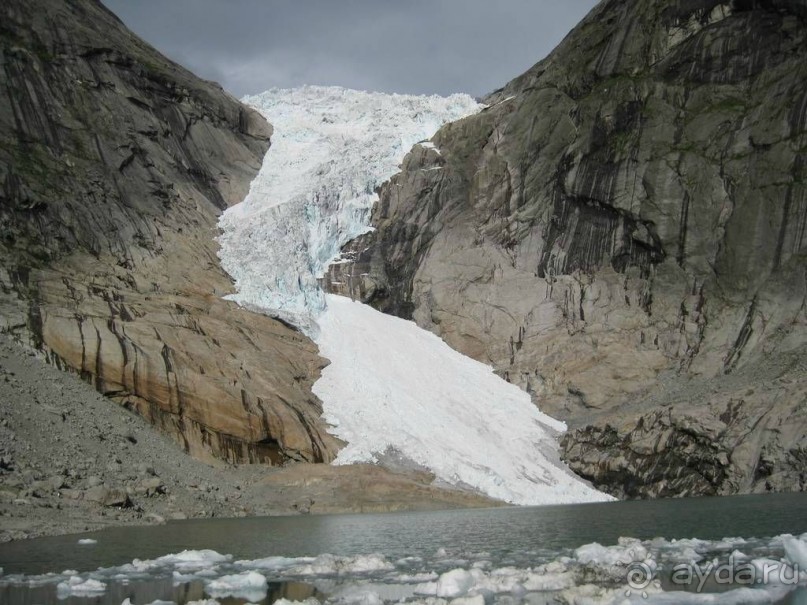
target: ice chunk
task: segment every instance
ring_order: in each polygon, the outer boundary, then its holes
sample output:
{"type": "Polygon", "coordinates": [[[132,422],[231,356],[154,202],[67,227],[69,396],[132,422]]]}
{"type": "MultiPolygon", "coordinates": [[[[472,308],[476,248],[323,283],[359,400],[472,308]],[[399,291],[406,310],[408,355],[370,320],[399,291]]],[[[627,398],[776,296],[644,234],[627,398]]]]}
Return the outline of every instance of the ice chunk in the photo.
{"type": "Polygon", "coordinates": [[[789,562],[803,571],[807,571],[807,540],[794,537],[790,535],[786,535],[782,537],[782,542],[786,556],[789,562]]]}
{"type": "Polygon", "coordinates": [[[647,558],[649,553],[642,543],[637,540],[628,541],[624,539],[619,539],[622,543],[618,545],[607,547],[601,545],[597,543],[593,543],[579,547],[575,552],[575,557],[580,563],[602,565],[606,566],[627,565],[635,561],[643,561],[647,558]]]}
{"type": "Polygon", "coordinates": [[[67,598],[73,596],[91,596],[100,594],[106,591],[107,585],[100,581],[91,578],[85,579],[79,576],[71,576],[67,581],[61,582],[57,585],[57,596],[61,599],[67,598]]]}
{"type": "Polygon", "coordinates": [[[347,605],[382,605],[385,601],[373,586],[361,585],[344,586],[331,598],[336,602],[347,605]]]}
{"type": "Polygon", "coordinates": [[[301,601],[295,601],[284,598],[279,599],[274,601],[273,605],[320,605],[320,603],[316,598],[310,597],[306,599],[301,601]]]}
{"type": "MultiPolygon", "coordinates": [[[[621,537],[616,545],[587,544],[566,555],[558,553],[556,557],[534,567],[509,566],[459,567],[446,572],[449,554],[444,548],[430,555],[397,559],[394,566],[382,555],[333,556],[288,558],[276,557],[231,563],[231,557],[210,551],[188,551],[159,558],[139,567],[131,564],[82,575],[72,571],[31,576],[5,576],[0,579],[0,590],[10,585],[34,587],[57,583],[56,592],[59,598],[93,598],[105,593],[115,595],[110,583],[165,577],[167,571],[177,565],[208,565],[188,577],[189,581],[215,572],[218,577],[205,580],[207,594],[212,598],[190,605],[218,605],[217,598],[262,601],[266,599],[267,579],[259,570],[269,570],[273,581],[291,580],[306,573],[305,581],[324,593],[323,601],[345,605],[378,605],[391,602],[422,603],[426,605],[481,605],[483,601],[509,605],[543,605],[550,602],[591,603],[724,604],[798,602],[805,592],[806,575],[801,576],[799,586],[795,585],[793,573],[805,536],[784,535],[775,538],[743,541],[744,549],[764,580],[752,589],[739,586],[726,586],[727,591],[717,594],[664,591],[660,583],[652,583],[642,590],[634,590],[627,585],[626,564],[646,557],[643,562],[659,558],[661,553],[708,553],[709,561],[722,564],[737,558],[737,552],[731,548],[739,541],[675,540],[669,541],[659,538],[647,541],[621,537]],[[766,556],[787,551],[787,562],[766,556]],[[762,572],[766,568],[772,571],[766,577],[762,572]]],[[[471,561],[501,560],[491,553],[461,552],[469,566],[471,561]]],[[[280,600],[276,605],[320,605],[315,598],[299,602],[280,600]]],[[[536,553],[530,551],[516,555],[515,560],[529,560],[536,553]]]]}
{"type": "Polygon", "coordinates": [[[138,573],[145,573],[156,570],[168,570],[183,575],[201,576],[210,571],[216,569],[218,565],[231,561],[231,555],[223,555],[212,550],[187,550],[176,554],[171,554],[152,560],[144,560],[134,559],[132,563],[119,567],[120,571],[125,574],[138,573]]]}
{"type": "Polygon", "coordinates": [[[305,557],[293,558],[276,556],[253,560],[242,560],[236,561],[235,565],[246,568],[277,571],[278,570],[286,569],[293,566],[312,562],[316,559],[313,557],[305,557]]]}
{"type": "Polygon", "coordinates": [[[79,545],[92,545],[97,544],[97,540],[91,539],[79,539],[78,542],[79,545]]]}
{"type": "Polygon", "coordinates": [[[556,591],[575,586],[575,576],[564,564],[554,562],[534,569],[525,569],[510,567],[499,568],[486,572],[478,568],[467,570],[460,568],[442,574],[436,582],[426,582],[417,586],[414,593],[422,595],[432,595],[449,598],[454,598],[465,595],[486,594],[505,594],[522,595],[529,591],[556,591]]]}
{"type": "Polygon", "coordinates": [[[424,584],[436,581],[439,577],[437,573],[430,571],[426,572],[411,574],[404,573],[396,576],[396,581],[403,583],[424,584]]]}
{"type": "Polygon", "coordinates": [[[485,599],[483,595],[479,594],[479,595],[464,597],[455,598],[450,601],[450,605],[485,605],[485,599]]]}
{"type": "Polygon", "coordinates": [[[569,588],[575,585],[575,577],[573,573],[568,571],[555,572],[545,568],[537,573],[529,573],[523,584],[524,589],[531,591],[539,591],[543,592],[550,591],[557,591],[569,588]]]}
{"type": "Polygon", "coordinates": [[[299,563],[287,568],[290,574],[302,576],[324,576],[344,574],[360,574],[373,572],[393,570],[394,566],[386,560],[383,556],[378,554],[362,555],[350,557],[342,557],[327,554],[311,559],[299,559],[299,563]]]}
{"type": "Polygon", "coordinates": [[[161,566],[170,566],[175,568],[180,571],[199,571],[217,564],[229,561],[232,557],[229,555],[224,555],[212,550],[186,550],[179,553],[160,557],[151,563],[161,566]]]}
{"type": "Polygon", "coordinates": [[[214,598],[229,597],[239,598],[251,601],[260,601],[265,597],[268,587],[268,583],[265,576],[258,572],[254,571],[250,571],[239,574],[223,576],[207,584],[206,589],[207,593],[214,598]]]}
{"type": "Polygon", "coordinates": [[[452,598],[466,595],[475,583],[474,575],[469,571],[462,569],[455,569],[442,574],[439,578],[436,584],[436,596],[452,598]]]}
{"type": "Polygon", "coordinates": [[[361,573],[392,570],[394,567],[383,555],[377,554],[371,554],[369,555],[362,555],[347,559],[343,565],[342,570],[354,573],[361,573]]]}

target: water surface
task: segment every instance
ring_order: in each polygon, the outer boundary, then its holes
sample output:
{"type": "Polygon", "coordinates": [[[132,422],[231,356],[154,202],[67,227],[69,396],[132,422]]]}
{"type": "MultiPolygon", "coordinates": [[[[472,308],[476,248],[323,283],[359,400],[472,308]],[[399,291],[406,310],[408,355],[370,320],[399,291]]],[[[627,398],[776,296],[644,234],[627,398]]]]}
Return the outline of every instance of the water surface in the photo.
{"type": "MultiPolygon", "coordinates": [[[[126,564],[136,559],[154,559],[172,552],[208,549],[233,555],[231,562],[272,557],[315,557],[324,553],[343,556],[379,553],[396,571],[356,569],[345,568],[313,572],[311,585],[304,576],[286,577],[280,567],[267,572],[270,583],[265,602],[270,603],[292,585],[300,596],[325,597],[346,581],[362,580],[356,586],[373,581],[388,588],[400,581],[401,574],[437,575],[454,568],[498,569],[503,568],[529,569],[565,556],[584,544],[616,545],[622,536],[647,541],[663,536],[666,549],[678,539],[697,538],[705,542],[696,548],[729,551],[743,547],[718,542],[724,537],[765,538],[786,534],[807,534],[807,493],[730,497],[622,502],[558,506],[360,515],[338,515],[173,521],[163,526],[114,528],[88,534],[37,539],[0,545],[0,563],[6,574],[38,574],[68,569],[83,572],[126,564]],[[80,537],[91,537],[98,543],[87,546],[77,544],[80,537]],[[331,584],[322,584],[323,578],[330,578],[331,584]]],[[[173,579],[169,576],[134,577],[122,586],[113,583],[104,595],[91,597],[95,603],[120,603],[123,594],[149,595],[181,603],[202,597],[205,585],[197,578],[183,582],[173,579]]],[[[0,601],[15,603],[53,602],[56,588],[22,587],[18,581],[15,588],[0,586],[0,601]]],[[[758,556],[782,557],[781,540],[768,546],[764,540],[744,546],[758,556]]],[[[788,593],[785,603],[804,596],[803,590],[788,593]]],[[[242,571],[237,566],[218,572],[222,574],[242,571]]]]}

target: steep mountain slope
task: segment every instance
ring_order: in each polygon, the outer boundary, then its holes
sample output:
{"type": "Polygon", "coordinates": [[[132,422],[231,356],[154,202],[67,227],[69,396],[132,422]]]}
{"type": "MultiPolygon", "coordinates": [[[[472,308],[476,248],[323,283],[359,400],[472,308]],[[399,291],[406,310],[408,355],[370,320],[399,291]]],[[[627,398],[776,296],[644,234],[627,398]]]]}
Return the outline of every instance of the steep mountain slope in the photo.
{"type": "Polygon", "coordinates": [[[238,461],[331,460],[339,444],[322,427],[320,403],[309,390],[323,364],[310,340],[275,320],[246,312],[221,298],[231,291],[231,281],[219,266],[215,241],[217,216],[230,205],[242,201],[268,147],[271,128],[258,113],[242,105],[213,83],[203,82],[138,39],[96,0],[11,0],[0,7],[0,95],[0,279],[2,328],[46,353],[54,363],[80,373],[106,395],[139,412],[177,438],[192,455],[238,461]]]}
{"type": "Polygon", "coordinates": [[[384,186],[372,219],[377,231],[358,238],[344,250],[357,261],[332,266],[327,279],[331,291],[358,297],[389,313],[413,318],[463,353],[494,365],[501,374],[530,392],[543,409],[577,428],[563,440],[571,467],[613,494],[633,496],[702,494],[805,489],[807,452],[806,295],[807,14],[804,1],[604,0],[548,58],[489,97],[487,110],[442,128],[427,146],[416,146],[404,161],[403,171],[384,186]]]}

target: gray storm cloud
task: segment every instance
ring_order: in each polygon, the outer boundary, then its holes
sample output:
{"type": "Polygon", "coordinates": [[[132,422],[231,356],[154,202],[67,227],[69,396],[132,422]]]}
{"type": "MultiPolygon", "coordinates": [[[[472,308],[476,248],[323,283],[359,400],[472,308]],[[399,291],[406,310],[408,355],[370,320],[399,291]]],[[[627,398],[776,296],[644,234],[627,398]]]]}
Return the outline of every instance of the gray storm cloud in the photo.
{"type": "Polygon", "coordinates": [[[339,85],[351,88],[389,92],[447,94],[460,91],[479,96],[496,89],[545,56],[595,4],[596,0],[363,0],[104,0],[105,5],[118,15],[132,30],[170,57],[202,76],[219,82],[236,96],[263,91],[271,87],[290,87],[305,84],[339,85]]]}

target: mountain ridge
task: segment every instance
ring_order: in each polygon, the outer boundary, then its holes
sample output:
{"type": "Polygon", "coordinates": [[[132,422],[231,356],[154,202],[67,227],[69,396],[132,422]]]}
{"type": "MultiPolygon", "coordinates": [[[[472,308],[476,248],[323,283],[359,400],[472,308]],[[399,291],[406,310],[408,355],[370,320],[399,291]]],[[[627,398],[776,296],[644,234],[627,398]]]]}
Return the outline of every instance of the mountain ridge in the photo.
{"type": "Polygon", "coordinates": [[[273,319],[245,311],[221,299],[233,289],[229,278],[219,265],[214,238],[219,212],[242,200],[268,146],[272,129],[258,113],[242,105],[217,85],[201,81],[133,35],[96,0],[8,2],[2,8],[3,53],[0,89],[9,102],[0,108],[0,213],[2,224],[0,288],[4,331],[45,354],[52,363],[77,373],[115,401],[136,411],[177,439],[187,451],[202,459],[238,462],[328,461],[339,447],[320,422],[321,408],[309,388],[324,363],[309,340],[273,319]]]}
{"type": "Polygon", "coordinates": [[[804,222],[807,212],[804,178],[807,102],[803,57],[807,54],[803,2],[673,2],[608,0],[600,3],[551,55],[489,97],[489,109],[442,128],[432,140],[440,154],[441,171],[428,171],[437,161],[417,148],[405,158],[402,171],[383,187],[372,221],[377,230],[354,241],[347,249],[358,261],[330,269],[334,292],[350,295],[432,330],[458,350],[495,367],[500,374],[530,392],[543,411],[568,422],[573,430],[564,438],[565,456],[573,469],[613,495],[635,497],[695,495],[806,489],[801,464],[805,450],[804,382],[797,359],[806,351],[804,222]],[[740,376],[730,385],[720,376],[740,376]]]}

